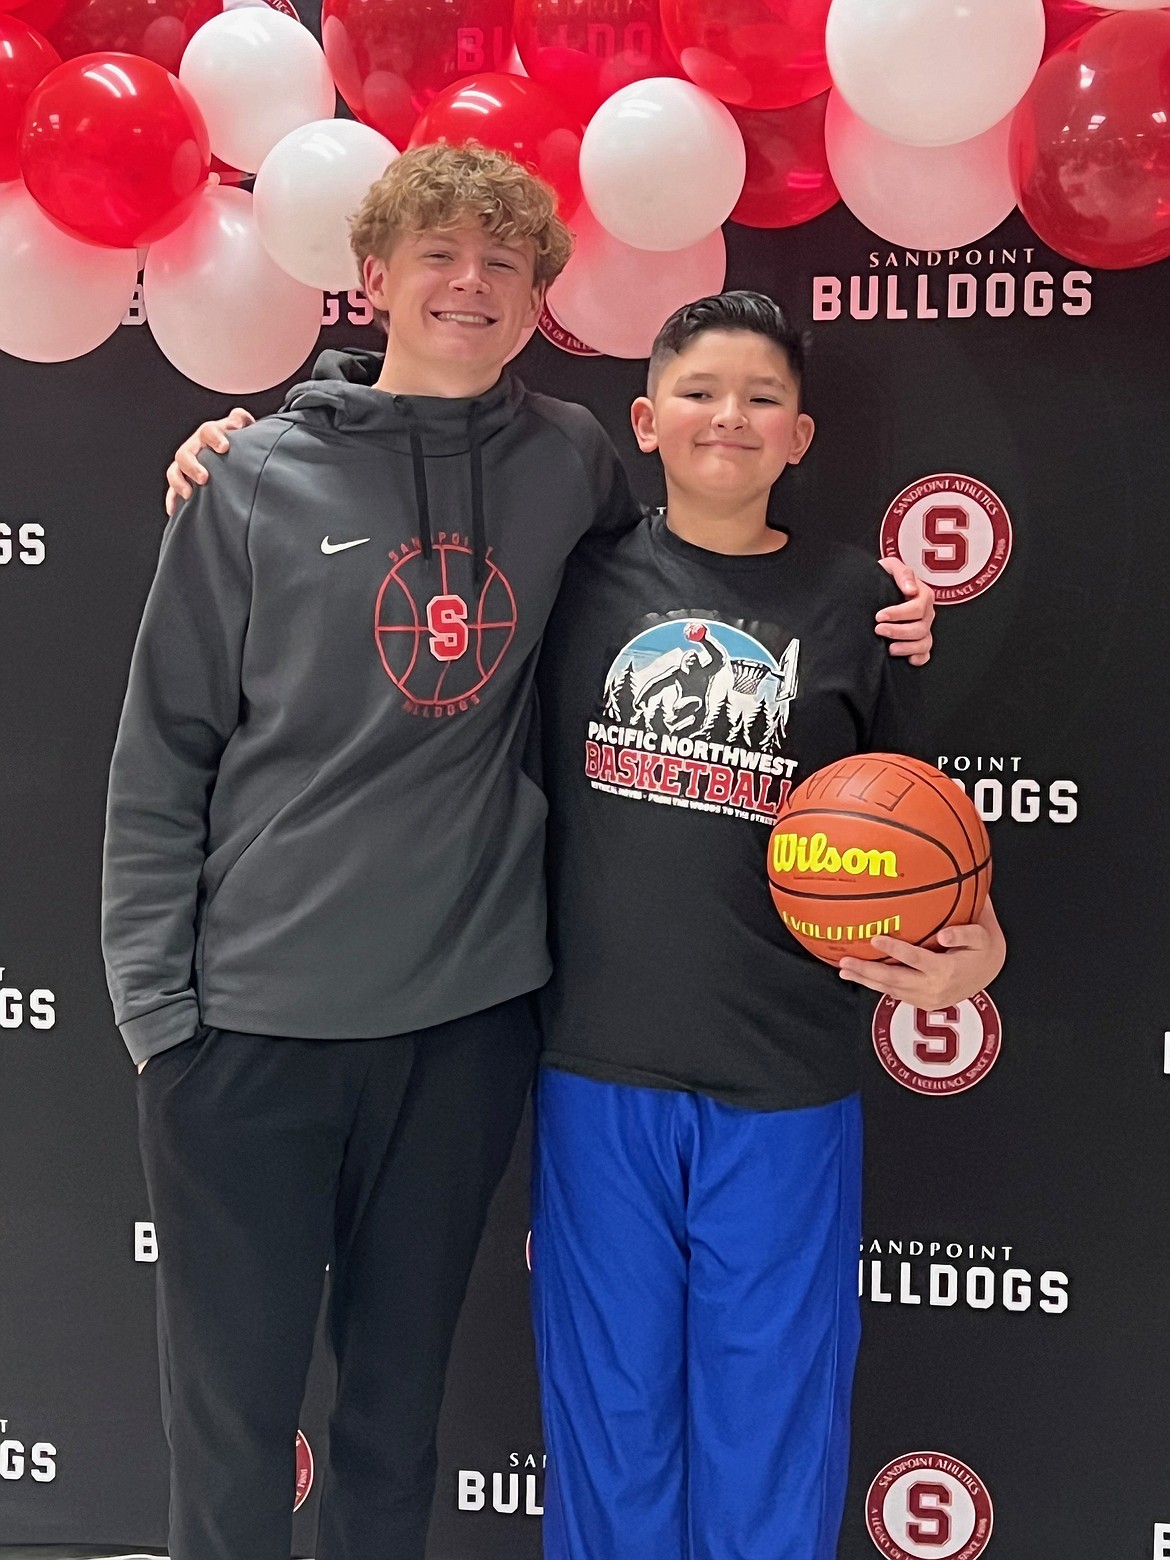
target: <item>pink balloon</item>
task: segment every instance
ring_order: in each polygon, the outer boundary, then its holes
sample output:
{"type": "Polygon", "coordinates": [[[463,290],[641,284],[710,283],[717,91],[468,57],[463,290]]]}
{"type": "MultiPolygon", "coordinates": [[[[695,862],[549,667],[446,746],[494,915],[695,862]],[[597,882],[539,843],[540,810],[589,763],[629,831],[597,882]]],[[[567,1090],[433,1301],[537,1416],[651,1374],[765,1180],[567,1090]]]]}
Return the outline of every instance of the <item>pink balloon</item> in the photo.
{"type": "Polygon", "coordinates": [[[59,362],[79,357],[95,349],[117,329],[134,293],[138,260],[134,249],[97,248],[67,234],[50,221],[19,180],[0,185],[0,350],[22,359],[41,362],[59,362]]]}
{"type": "Polygon", "coordinates": [[[252,195],[234,187],[207,189],[191,218],[180,229],[151,245],[146,261],[143,284],[148,324],[161,351],[175,367],[196,383],[227,394],[242,394],[273,387],[297,373],[315,347],[322,315],[322,293],[291,278],[267,255],[254,218],[252,195]]]}
{"type": "Polygon", "coordinates": [[[825,120],[825,141],[829,166],[843,202],[870,231],[894,245],[912,249],[938,250],[967,246],[986,235],[1007,217],[1017,204],[1009,167],[1008,144],[1012,115],[972,140],[940,147],[913,145],[889,140],[854,114],[838,91],[831,92],[825,120]]]}
{"type": "Polygon", "coordinates": [[[686,302],[721,291],[726,275],[726,247],[719,229],[687,248],[665,251],[642,251],[625,244],[604,229],[583,204],[573,220],[576,239],[574,254],[549,293],[549,310],[566,330],[602,354],[628,359],[647,358],[656,334],[669,315],[686,302]]]}

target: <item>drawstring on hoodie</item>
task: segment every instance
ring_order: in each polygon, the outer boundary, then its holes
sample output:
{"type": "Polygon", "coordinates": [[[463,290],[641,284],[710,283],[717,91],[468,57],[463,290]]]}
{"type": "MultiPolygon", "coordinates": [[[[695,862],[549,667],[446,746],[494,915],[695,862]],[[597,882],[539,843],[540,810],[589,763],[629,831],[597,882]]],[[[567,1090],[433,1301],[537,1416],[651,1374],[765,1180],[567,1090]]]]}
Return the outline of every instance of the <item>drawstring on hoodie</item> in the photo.
{"type": "Polygon", "coordinates": [[[409,435],[416,502],[422,552],[425,559],[429,560],[432,555],[432,544],[429,509],[429,496],[421,437],[414,422],[413,413],[407,410],[407,415],[410,419],[409,435]]]}
{"type": "MultiPolygon", "coordinates": [[[[471,520],[473,563],[473,580],[476,586],[482,585],[486,572],[486,527],[483,502],[483,475],[481,442],[474,404],[468,416],[468,432],[471,502],[471,520]]],[[[421,548],[424,558],[429,560],[432,555],[432,540],[426,467],[421,435],[415,423],[415,415],[408,402],[402,400],[401,405],[409,423],[409,437],[421,548]]]]}
{"type": "Polygon", "coordinates": [[[486,571],[486,531],[483,504],[483,477],[481,448],[476,411],[474,404],[468,417],[468,434],[470,461],[473,565],[473,581],[477,587],[482,585],[486,571]]]}

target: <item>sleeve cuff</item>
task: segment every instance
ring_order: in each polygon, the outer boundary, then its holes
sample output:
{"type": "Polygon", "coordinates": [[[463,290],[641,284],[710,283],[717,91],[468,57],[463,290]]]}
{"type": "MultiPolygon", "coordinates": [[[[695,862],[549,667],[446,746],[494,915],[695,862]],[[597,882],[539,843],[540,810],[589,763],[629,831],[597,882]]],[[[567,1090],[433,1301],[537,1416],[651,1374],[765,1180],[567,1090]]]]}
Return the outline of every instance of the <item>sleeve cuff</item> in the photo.
{"type": "Polygon", "coordinates": [[[199,1009],[193,992],[164,1006],[123,1022],[119,1026],[125,1044],[133,1061],[137,1064],[194,1036],[199,1025],[199,1009]]]}

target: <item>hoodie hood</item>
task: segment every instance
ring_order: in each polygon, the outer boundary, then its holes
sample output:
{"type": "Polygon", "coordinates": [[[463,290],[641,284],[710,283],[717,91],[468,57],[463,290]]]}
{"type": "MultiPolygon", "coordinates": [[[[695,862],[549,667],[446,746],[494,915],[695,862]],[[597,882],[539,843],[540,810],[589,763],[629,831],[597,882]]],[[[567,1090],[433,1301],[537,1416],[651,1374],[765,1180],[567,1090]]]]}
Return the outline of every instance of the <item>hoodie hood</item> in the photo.
{"type": "Polygon", "coordinates": [[[472,535],[476,583],[483,582],[487,545],[483,505],[482,444],[512,421],[523,397],[523,389],[508,371],[480,397],[456,398],[401,395],[372,388],[383,364],[383,354],[360,350],[351,352],[325,351],[317,359],[312,380],[292,387],[281,410],[292,418],[310,420],[323,416],[337,429],[380,436],[391,450],[411,456],[419,534],[424,556],[430,559],[432,546],[426,460],[463,455],[468,457],[472,535]]]}

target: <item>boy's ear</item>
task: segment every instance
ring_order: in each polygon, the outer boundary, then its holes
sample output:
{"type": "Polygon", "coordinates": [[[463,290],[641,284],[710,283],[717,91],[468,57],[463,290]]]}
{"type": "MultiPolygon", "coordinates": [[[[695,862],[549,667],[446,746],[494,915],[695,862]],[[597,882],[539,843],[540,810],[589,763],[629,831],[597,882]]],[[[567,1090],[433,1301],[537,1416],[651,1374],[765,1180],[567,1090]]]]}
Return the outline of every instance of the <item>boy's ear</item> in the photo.
{"type": "Polygon", "coordinates": [[[388,306],[383,296],[383,292],[387,267],[386,261],[375,255],[367,255],[362,264],[362,279],[363,289],[371,304],[377,309],[386,310],[388,306]]]}
{"type": "Polygon", "coordinates": [[[634,400],[631,407],[631,422],[640,450],[644,453],[653,453],[658,447],[654,406],[652,401],[645,395],[634,400]]]}
{"type": "Polygon", "coordinates": [[[811,416],[806,413],[801,413],[798,417],[796,423],[793,443],[788,458],[788,464],[798,464],[808,450],[815,433],[815,423],[811,416]]]}

